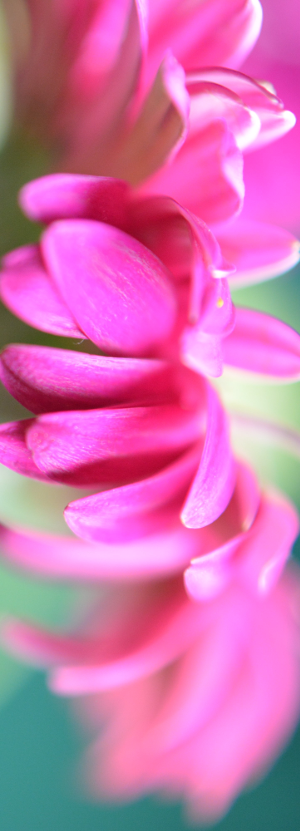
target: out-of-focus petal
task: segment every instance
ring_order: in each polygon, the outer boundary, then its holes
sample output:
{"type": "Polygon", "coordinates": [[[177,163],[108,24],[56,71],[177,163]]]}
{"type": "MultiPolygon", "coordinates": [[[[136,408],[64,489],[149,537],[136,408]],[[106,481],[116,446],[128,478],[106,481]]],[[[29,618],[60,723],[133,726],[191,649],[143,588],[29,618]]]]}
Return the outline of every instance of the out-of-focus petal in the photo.
{"type": "Polygon", "coordinates": [[[156,473],[159,469],[173,460],[180,452],[199,439],[202,429],[202,425],[198,409],[184,410],[177,406],[159,406],[75,411],[43,415],[36,419],[27,432],[26,441],[39,468],[52,479],[76,486],[95,486],[108,483],[121,484],[156,473]]]}
{"type": "Polygon", "coordinates": [[[129,181],[132,185],[136,185],[151,175],[177,153],[186,136],[189,110],[189,97],[185,85],[185,72],[170,51],[165,56],[148,95],[135,122],[123,139],[113,161],[113,170],[114,174],[129,181]]]}
{"type": "Polygon", "coordinates": [[[170,335],[176,319],[176,302],[168,272],[154,255],[137,241],[120,230],[106,224],[90,220],[65,220],[53,224],[44,232],[42,248],[51,276],[85,334],[101,348],[106,350],[136,355],[149,351],[170,335]]]}
{"type": "Polygon", "coordinates": [[[287,271],[295,266],[299,260],[300,254],[300,248],[299,243],[294,236],[284,229],[277,226],[239,218],[232,224],[218,228],[215,232],[225,258],[229,260],[236,267],[236,271],[228,277],[232,288],[245,286],[273,278],[287,271]]]}
{"type": "Polygon", "coordinates": [[[188,593],[194,600],[201,601],[209,600],[221,593],[236,574],[236,565],[235,556],[241,545],[247,533],[255,521],[260,502],[260,494],[257,482],[251,470],[244,465],[239,464],[237,468],[237,476],[235,489],[231,500],[226,510],[215,524],[206,529],[211,535],[210,550],[193,559],[189,567],[185,572],[184,577],[185,585],[188,593]]]}
{"type": "Polygon", "coordinates": [[[147,61],[147,71],[152,74],[160,59],[167,45],[171,47],[178,60],[182,62],[186,69],[193,69],[199,66],[216,65],[239,66],[253,46],[259,34],[262,20],[262,9],[258,0],[206,0],[188,5],[184,0],[156,0],[149,5],[149,64],[147,61]]]}
{"type": "Polygon", "coordinates": [[[192,401],[201,395],[201,385],[196,384],[190,371],[179,365],[171,365],[167,362],[151,359],[118,358],[77,353],[70,350],[15,344],[5,348],[0,357],[0,379],[8,390],[17,400],[34,413],[39,413],[75,409],[86,409],[120,405],[146,405],[178,402],[185,406],[191,406],[192,401]]]}
{"type": "Polygon", "coordinates": [[[27,323],[32,326],[52,334],[84,339],[84,334],[78,327],[66,304],[49,277],[43,263],[38,246],[28,245],[14,251],[6,255],[3,260],[3,265],[0,277],[0,290],[1,298],[11,311],[27,323]]]}
{"type": "Polygon", "coordinates": [[[300,335],[280,320],[254,310],[243,308],[236,308],[236,323],[233,332],[223,340],[223,349],[224,363],[236,368],[266,376],[277,381],[294,381],[300,378],[300,335]]]}
{"type": "Polygon", "coordinates": [[[71,502],[65,510],[64,515],[67,523],[75,534],[86,540],[123,541],[145,536],[160,529],[166,528],[175,521],[189,486],[198,466],[201,455],[201,446],[194,448],[171,465],[152,477],[120,488],[116,488],[71,502]]]}
{"type": "Polygon", "coordinates": [[[200,528],[213,522],[225,509],[231,497],[234,488],[236,471],[231,449],[227,419],[218,397],[213,388],[207,385],[208,407],[206,436],[201,460],[198,471],[192,484],[181,514],[182,521],[187,528],[200,528]]]}
{"type": "Polygon", "coordinates": [[[66,578],[74,580],[108,579],[116,581],[123,579],[136,580],[140,578],[146,579],[175,574],[188,566],[190,560],[198,555],[201,549],[203,530],[188,530],[178,521],[173,528],[167,528],[165,532],[156,533],[144,538],[123,543],[85,543],[78,539],[44,534],[0,526],[1,554],[7,561],[41,576],[59,580],[66,578]]]}
{"type": "Polygon", "coordinates": [[[127,183],[113,178],[67,174],[51,174],[32,181],[22,187],[19,196],[20,207],[31,220],[48,224],[53,221],[70,218],[85,218],[94,219],[119,227],[123,227],[125,220],[126,205],[128,200],[129,188],[127,183]]]}
{"type": "Polygon", "coordinates": [[[299,519],[296,511],[292,504],[282,496],[271,493],[262,499],[261,505],[254,524],[245,537],[238,554],[238,568],[248,587],[263,594],[271,591],[279,577],[287,559],[290,555],[291,549],[299,530],[299,519]]]}
{"type": "Polygon", "coordinates": [[[139,189],[142,194],[167,194],[182,204],[206,222],[211,223],[217,223],[237,214],[241,209],[244,197],[243,168],[242,155],[228,126],[225,119],[216,118],[200,132],[188,139],[178,153],[171,165],[166,166],[148,179],[139,189]]]}

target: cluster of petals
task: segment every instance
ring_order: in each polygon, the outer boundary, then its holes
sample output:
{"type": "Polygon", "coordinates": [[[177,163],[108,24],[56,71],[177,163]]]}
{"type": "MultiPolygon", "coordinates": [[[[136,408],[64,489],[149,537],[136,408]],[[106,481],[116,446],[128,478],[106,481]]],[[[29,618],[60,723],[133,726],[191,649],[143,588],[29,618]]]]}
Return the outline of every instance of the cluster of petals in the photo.
{"type": "Polygon", "coordinates": [[[224,365],[280,382],[300,379],[300,336],[278,319],[231,304],[230,288],[278,275],[299,261],[299,246],[290,232],[238,216],[244,200],[243,154],[276,140],[293,126],[294,119],[267,84],[251,80],[236,69],[254,45],[262,20],[259,0],[151,0],[148,11],[142,0],[52,0],[16,0],[9,11],[13,31],[15,9],[30,15],[31,43],[17,47],[19,112],[35,129],[41,117],[64,169],[80,173],[56,173],[25,185],[19,199],[26,216],[45,225],[39,244],[25,246],[6,255],[0,277],[0,297],[27,324],[54,335],[93,343],[93,353],[13,343],[0,356],[0,381],[33,416],[0,427],[1,462],[23,475],[94,491],[68,504],[64,516],[73,536],[60,537],[0,526],[1,548],[8,561],[54,579],[128,581],[120,596],[116,585],[109,595],[110,615],[95,611],[79,634],[56,636],[15,621],[7,625],[5,637],[11,648],[51,668],[51,688],[66,695],[90,695],[85,706],[97,734],[104,717],[108,727],[91,752],[93,785],[114,795],[131,796],[153,790],[182,793],[193,812],[216,816],[226,809],[241,787],[269,762],[293,727],[299,708],[298,664],[299,626],[294,615],[299,596],[299,572],[281,574],[299,528],[295,508],[279,493],[261,491],[252,470],[233,458],[226,414],[209,378],[220,376],[224,365]],[[105,755],[105,771],[100,775],[99,752],[105,755]],[[58,48],[48,56],[47,44],[58,48]]]}
{"type": "Polygon", "coordinates": [[[264,772],[289,736],[299,715],[300,695],[298,656],[299,648],[299,602],[300,580],[298,570],[292,567],[268,596],[262,599],[247,589],[243,580],[236,579],[220,596],[209,603],[193,602],[184,594],[180,578],[138,585],[107,596],[107,609],[94,610],[86,627],[76,634],[51,634],[12,620],[6,623],[5,638],[11,650],[36,665],[48,668],[50,686],[57,694],[79,696],[78,710],[95,738],[88,753],[86,775],[92,793],[111,798],[132,799],[155,790],[172,797],[184,799],[191,816],[215,819],[228,809],[242,787],[264,772]]]}
{"type": "Polygon", "coordinates": [[[1,358],[1,379],[7,388],[35,417],[0,427],[2,462],[23,474],[76,487],[105,488],[115,485],[114,489],[82,500],[66,510],[66,519],[73,531],[84,539],[109,543],[132,539],[179,523],[179,515],[188,529],[199,529],[214,522],[227,506],[236,484],[236,467],[232,455],[226,416],[215,391],[203,374],[220,375],[223,362],[279,380],[297,379],[300,374],[300,336],[280,321],[248,309],[233,309],[226,278],[218,274],[223,262],[220,247],[207,227],[171,199],[152,197],[136,200],[125,183],[113,179],[57,174],[32,182],[23,189],[20,201],[29,215],[48,224],[39,245],[23,247],[5,256],[1,277],[0,294],[7,306],[29,324],[55,334],[88,339],[105,354],[94,355],[53,348],[15,345],[5,348],[1,358]]]}

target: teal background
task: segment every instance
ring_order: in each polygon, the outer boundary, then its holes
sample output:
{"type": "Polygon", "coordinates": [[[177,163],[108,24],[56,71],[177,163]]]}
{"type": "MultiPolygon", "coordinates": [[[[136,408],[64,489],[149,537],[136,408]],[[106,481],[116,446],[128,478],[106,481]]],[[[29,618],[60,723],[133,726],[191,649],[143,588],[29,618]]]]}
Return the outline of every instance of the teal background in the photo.
{"type": "MultiPolygon", "coordinates": [[[[115,831],[165,829],[176,831],[190,827],[185,819],[180,805],[166,805],[153,798],[126,806],[107,806],[90,803],[78,787],[78,766],[85,742],[65,700],[56,699],[47,691],[44,677],[23,667],[3,652],[0,658],[0,831],[115,831]]],[[[261,785],[240,797],[228,816],[216,826],[221,831],[296,831],[300,828],[300,730],[290,746],[261,785]]],[[[0,157],[0,253],[39,237],[39,229],[28,222],[17,208],[16,195],[21,184],[45,171],[47,162],[44,152],[22,135],[15,133],[0,157]]],[[[0,613],[24,616],[51,626],[63,625],[79,602],[85,605],[88,594],[75,587],[44,582],[15,571],[2,564],[0,568],[0,613]]],[[[56,530],[60,530],[62,506],[68,502],[67,488],[60,491],[33,484],[8,472],[0,467],[0,520],[26,520],[36,527],[47,527],[47,522],[56,530]]],[[[282,424],[300,428],[299,385],[276,387],[226,377],[218,384],[225,402],[236,409],[279,420],[282,424]]],[[[300,267],[274,281],[235,293],[235,301],[279,316],[300,330],[300,267]]],[[[283,488],[299,505],[299,464],[279,450],[272,452],[266,447],[249,446],[248,450],[264,481],[270,480],[283,488]]],[[[40,343],[71,347],[69,340],[51,337],[32,329],[14,318],[5,308],[1,309],[1,345],[12,341],[40,343]]],[[[5,421],[26,415],[26,411],[1,390],[1,420],[5,421]]],[[[71,348],[85,348],[75,342],[71,348]]]]}

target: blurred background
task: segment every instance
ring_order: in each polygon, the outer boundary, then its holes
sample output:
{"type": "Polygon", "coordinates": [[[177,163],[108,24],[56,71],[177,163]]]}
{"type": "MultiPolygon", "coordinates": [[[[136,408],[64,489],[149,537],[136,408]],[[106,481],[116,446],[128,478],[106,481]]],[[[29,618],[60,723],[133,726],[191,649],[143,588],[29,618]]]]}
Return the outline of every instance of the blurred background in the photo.
{"type": "MultiPolygon", "coordinates": [[[[1,651],[0,656],[0,813],[1,831],[51,831],[55,828],[73,831],[122,831],[128,829],[170,829],[178,831],[189,827],[179,805],[166,805],[153,798],[126,806],[109,806],[90,803],[80,790],[78,772],[84,740],[65,700],[56,699],[48,692],[43,675],[28,670],[1,651]]],[[[17,190],[27,181],[46,172],[49,164],[47,152],[12,121],[13,99],[8,44],[0,18],[0,250],[1,255],[12,248],[37,239],[40,231],[23,217],[17,205],[17,190]]],[[[291,744],[263,783],[241,796],[227,817],[216,826],[221,831],[298,831],[300,824],[300,792],[299,787],[300,729],[291,744]]],[[[44,582],[15,571],[0,563],[0,615],[13,614],[55,627],[69,620],[75,608],[84,607],[88,596],[88,589],[44,582]]],[[[0,521],[31,525],[35,528],[67,533],[61,511],[74,495],[74,489],[58,488],[27,480],[0,465],[0,521]]],[[[299,385],[275,387],[227,374],[217,385],[227,406],[235,412],[245,413],[300,430],[299,385]]],[[[238,453],[255,464],[262,482],[271,482],[285,491],[300,508],[299,476],[300,450],[298,460],[283,449],[273,447],[265,431],[259,442],[235,426],[232,437],[238,453]]],[[[272,69],[278,94],[284,97],[286,106],[294,110],[300,109],[298,50],[282,49],[278,60],[270,45],[277,42],[271,25],[270,6],[265,2],[266,21],[263,38],[244,69],[261,78],[266,64],[272,69]]],[[[284,276],[256,287],[235,292],[234,299],[237,303],[254,307],[279,317],[300,331],[300,266],[284,276]]],[[[2,307],[0,313],[0,346],[10,342],[36,343],[70,347],[69,340],[48,336],[23,324],[2,307]]],[[[27,412],[1,388],[1,422],[26,417],[27,412]]],[[[282,159],[299,144],[300,126],[282,141],[282,159]]],[[[295,182],[300,193],[300,157],[295,172],[295,182]]],[[[295,547],[295,556],[300,559],[299,540],[295,547]]],[[[74,343],[71,348],[82,349],[82,345],[74,343]]],[[[297,235],[300,235],[300,211],[297,235]]]]}

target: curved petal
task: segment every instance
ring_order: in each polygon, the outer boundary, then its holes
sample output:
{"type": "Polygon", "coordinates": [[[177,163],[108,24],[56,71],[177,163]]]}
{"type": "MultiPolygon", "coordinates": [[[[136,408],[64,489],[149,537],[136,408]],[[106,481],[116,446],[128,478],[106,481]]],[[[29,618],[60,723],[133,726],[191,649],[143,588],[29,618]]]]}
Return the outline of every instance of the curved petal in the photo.
{"type": "Polygon", "coordinates": [[[191,406],[192,400],[201,394],[201,385],[197,386],[190,371],[179,365],[171,365],[164,361],[145,359],[118,358],[77,353],[69,350],[27,345],[14,344],[5,348],[0,357],[0,375],[2,383],[17,400],[34,413],[39,413],[80,408],[86,409],[122,405],[144,405],[182,402],[182,406],[191,406]]]}
{"type": "Polygon", "coordinates": [[[243,308],[236,308],[236,322],[234,330],[222,343],[224,362],[230,366],[266,376],[277,381],[294,381],[300,379],[300,335],[280,320],[259,312],[243,308]]]}
{"type": "Polygon", "coordinates": [[[68,579],[83,581],[106,579],[117,581],[121,579],[150,579],[175,574],[188,566],[190,560],[198,555],[203,545],[203,532],[198,530],[187,530],[178,521],[173,528],[167,528],[164,532],[156,533],[144,538],[122,543],[85,543],[78,539],[44,534],[20,529],[13,529],[0,525],[1,554],[7,561],[41,576],[59,580],[68,579]]]}
{"type": "Polygon", "coordinates": [[[243,142],[243,149],[253,150],[263,146],[281,137],[295,125],[295,116],[290,111],[286,111],[281,100],[264,84],[256,81],[244,74],[226,68],[212,67],[190,73],[187,79],[187,84],[192,93],[197,90],[197,83],[207,83],[225,88],[228,93],[232,92],[248,110],[258,117],[258,130],[251,135],[251,129],[247,140],[243,142]]]}
{"type": "Polygon", "coordinates": [[[145,536],[150,533],[154,533],[162,529],[167,529],[176,519],[192,478],[196,471],[201,453],[201,446],[194,448],[177,461],[154,476],[132,484],[83,498],[70,503],[65,510],[64,515],[67,523],[73,532],[80,537],[89,541],[113,541],[120,542],[145,536]]]}
{"type": "Polygon", "coordinates": [[[243,171],[243,162],[241,153],[225,119],[214,118],[199,134],[189,136],[170,166],[165,166],[143,183],[139,190],[143,194],[167,194],[190,210],[209,224],[223,221],[235,215],[241,210],[244,196],[243,171]]]}
{"type": "Polygon", "coordinates": [[[125,209],[129,194],[129,188],[127,183],[113,178],[59,173],[45,176],[30,182],[23,187],[19,194],[19,202],[23,211],[31,220],[48,224],[56,220],[71,218],[86,218],[98,220],[119,227],[123,227],[125,223],[125,209]]]}
{"type": "Polygon", "coordinates": [[[176,309],[175,298],[168,272],[155,256],[140,243],[120,230],[100,222],[89,220],[66,220],[52,224],[44,234],[42,244],[43,252],[51,274],[58,288],[85,334],[102,349],[135,355],[144,354],[169,336],[176,321],[176,309]]]}
{"type": "Polygon", "coordinates": [[[201,419],[197,409],[189,412],[175,406],[158,405],[151,407],[141,407],[76,411],[43,415],[37,418],[27,432],[26,441],[35,462],[43,473],[55,480],[81,487],[109,484],[120,484],[151,475],[170,462],[183,450],[199,439],[202,429],[201,419]]]}
{"type": "Polygon", "coordinates": [[[216,522],[207,529],[210,534],[206,551],[192,560],[189,567],[184,574],[184,580],[186,589],[191,598],[199,602],[212,599],[223,591],[236,574],[236,563],[235,556],[248,532],[255,522],[260,503],[260,493],[256,479],[251,469],[240,463],[237,468],[237,476],[235,489],[232,497],[224,513],[216,522]]]}
{"type": "Polygon", "coordinates": [[[52,334],[84,339],[84,334],[78,327],[68,307],[48,275],[42,260],[39,247],[34,245],[29,245],[18,249],[6,255],[3,260],[3,265],[0,277],[0,294],[3,301],[11,311],[27,323],[32,326],[52,334]]]}
{"type": "Polygon", "coordinates": [[[258,513],[252,528],[245,537],[238,554],[237,567],[248,587],[257,592],[265,594],[273,589],[291,552],[292,546],[299,532],[299,518],[294,506],[279,494],[269,493],[263,499],[258,513]]]}
{"type": "Polygon", "coordinates": [[[191,103],[189,125],[189,136],[195,136],[201,133],[205,126],[217,118],[225,119],[227,125],[234,137],[238,148],[243,151],[250,145],[254,143],[261,129],[261,121],[255,110],[246,105],[237,94],[219,83],[209,80],[209,69],[208,74],[208,79],[205,79],[205,70],[198,73],[192,73],[187,76],[187,88],[191,98],[191,103]]]}
{"type": "Polygon", "coordinates": [[[300,245],[293,235],[284,229],[277,226],[239,218],[233,224],[218,228],[215,232],[225,258],[229,260],[236,267],[236,271],[228,277],[232,289],[250,285],[270,279],[284,273],[295,266],[298,262],[300,257],[300,245]]]}
{"type": "Polygon", "coordinates": [[[174,156],[178,151],[186,137],[189,110],[189,96],[185,87],[185,72],[169,50],[165,56],[138,116],[131,128],[124,137],[114,159],[114,174],[126,179],[132,185],[136,185],[151,175],[174,156]]]}
{"type": "Polygon", "coordinates": [[[182,521],[187,528],[200,528],[213,522],[225,509],[232,495],[235,482],[235,466],[230,445],[229,429],[226,415],[216,393],[213,388],[207,385],[208,406],[206,434],[203,451],[198,471],[192,484],[181,514],[182,521]]]}
{"type": "Polygon", "coordinates": [[[31,451],[27,448],[26,439],[27,431],[34,421],[34,419],[24,419],[23,421],[11,422],[0,425],[0,439],[1,463],[20,474],[49,482],[49,478],[36,465],[32,457],[31,451]]]}

